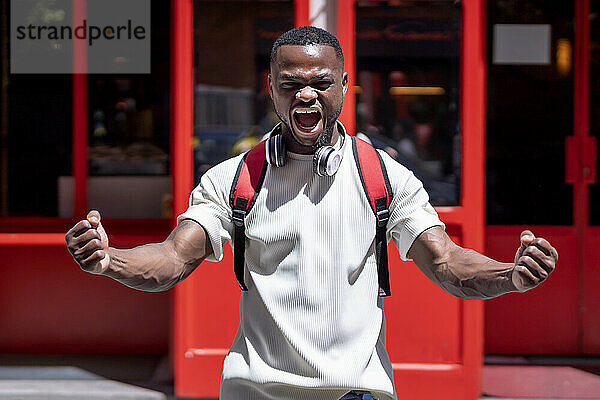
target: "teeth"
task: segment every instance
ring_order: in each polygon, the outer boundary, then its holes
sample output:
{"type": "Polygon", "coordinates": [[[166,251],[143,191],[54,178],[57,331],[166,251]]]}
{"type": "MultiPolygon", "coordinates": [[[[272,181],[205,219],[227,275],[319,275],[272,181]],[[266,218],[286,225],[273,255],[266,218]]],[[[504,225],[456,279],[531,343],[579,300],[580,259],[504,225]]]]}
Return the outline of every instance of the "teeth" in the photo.
{"type": "Polygon", "coordinates": [[[305,114],[314,113],[318,113],[318,111],[313,109],[296,109],[295,112],[298,113],[305,114]]]}

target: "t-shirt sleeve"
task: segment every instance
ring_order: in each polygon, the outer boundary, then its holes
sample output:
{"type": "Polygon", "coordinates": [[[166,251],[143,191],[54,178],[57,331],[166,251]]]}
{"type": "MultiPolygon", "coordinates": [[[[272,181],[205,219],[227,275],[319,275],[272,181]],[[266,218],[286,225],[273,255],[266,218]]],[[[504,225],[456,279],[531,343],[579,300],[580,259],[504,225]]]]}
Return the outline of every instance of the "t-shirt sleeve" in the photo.
{"type": "Polygon", "coordinates": [[[216,262],[221,260],[223,256],[223,246],[231,240],[233,227],[231,220],[231,209],[228,202],[229,192],[239,158],[228,160],[208,170],[202,177],[199,184],[192,192],[190,196],[188,209],[177,218],[178,224],[185,219],[190,219],[200,224],[206,231],[212,246],[213,254],[207,257],[206,260],[216,262]]]}
{"type": "Polygon", "coordinates": [[[387,239],[393,239],[402,260],[409,260],[407,254],[415,239],[424,231],[434,226],[446,227],[439,218],[437,213],[429,202],[429,197],[420,180],[414,176],[413,172],[392,159],[387,153],[379,151],[385,165],[393,192],[393,199],[390,208],[390,219],[387,226],[387,239]]]}

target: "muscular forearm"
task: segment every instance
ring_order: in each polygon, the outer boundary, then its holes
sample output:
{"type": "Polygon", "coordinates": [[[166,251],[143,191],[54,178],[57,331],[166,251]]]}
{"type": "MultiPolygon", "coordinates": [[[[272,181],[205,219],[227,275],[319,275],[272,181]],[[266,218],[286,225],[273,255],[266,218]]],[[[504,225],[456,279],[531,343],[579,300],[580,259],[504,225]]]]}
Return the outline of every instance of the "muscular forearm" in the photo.
{"type": "Polygon", "coordinates": [[[512,281],[513,264],[499,262],[482,255],[472,250],[462,248],[453,243],[441,227],[433,227],[420,235],[409,251],[409,255],[429,278],[443,288],[447,292],[462,299],[485,299],[495,297],[505,293],[517,291],[512,281]]]}
{"type": "Polygon", "coordinates": [[[511,280],[513,263],[502,263],[489,258],[471,250],[455,246],[450,253],[447,259],[436,262],[431,267],[435,280],[447,292],[460,298],[467,299],[484,299],[496,297],[505,293],[518,291],[511,280]]]}
{"type": "Polygon", "coordinates": [[[178,282],[183,274],[184,269],[184,265],[173,252],[171,244],[167,241],[162,243],[158,243],[148,244],[131,249],[118,249],[110,247],[108,250],[110,261],[108,268],[103,274],[112,278],[128,286],[139,290],[150,291],[157,291],[166,290],[170,288],[178,282]]]}
{"type": "Polygon", "coordinates": [[[190,220],[184,220],[178,225],[164,242],[149,244],[126,250],[118,249],[110,247],[107,252],[110,259],[109,267],[102,273],[128,286],[139,290],[152,291],[158,291],[167,290],[180,281],[186,278],[202,261],[208,255],[212,253],[212,249],[203,228],[195,222],[190,220]]]}

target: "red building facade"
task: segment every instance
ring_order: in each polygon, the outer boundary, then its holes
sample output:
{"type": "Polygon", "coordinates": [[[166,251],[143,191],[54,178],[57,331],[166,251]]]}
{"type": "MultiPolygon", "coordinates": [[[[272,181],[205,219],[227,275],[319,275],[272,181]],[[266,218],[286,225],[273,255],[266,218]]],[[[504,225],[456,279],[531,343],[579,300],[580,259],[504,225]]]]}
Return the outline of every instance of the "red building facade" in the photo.
{"type": "MultiPolygon", "coordinates": [[[[509,295],[483,303],[452,298],[428,281],[413,264],[390,259],[392,286],[403,283],[411,289],[385,300],[388,346],[399,396],[414,398],[477,398],[483,351],[496,354],[599,354],[600,321],[599,261],[593,250],[599,237],[596,180],[598,127],[594,111],[600,103],[589,90],[598,81],[592,44],[597,40],[594,16],[600,6],[589,0],[563,3],[564,12],[554,12],[532,0],[528,5],[541,12],[506,10],[493,1],[325,1],[324,15],[316,12],[315,3],[305,0],[248,3],[175,0],[169,3],[152,2],[153,49],[152,72],[149,76],[90,75],[21,77],[9,74],[7,63],[3,64],[2,162],[2,216],[0,220],[0,257],[8,277],[2,290],[0,346],[5,353],[136,354],[172,354],[176,394],[185,397],[217,397],[222,361],[237,329],[239,290],[234,281],[231,250],[220,264],[205,263],[189,278],[169,293],[138,293],[105,278],[93,278],[76,268],[64,246],[64,232],[93,206],[100,209],[113,246],[124,247],[164,239],[178,214],[186,210],[189,193],[205,169],[249,143],[273,121],[265,84],[270,44],[279,33],[296,25],[319,24],[336,33],[343,47],[350,84],[341,119],[350,132],[363,131],[391,155],[413,167],[424,182],[450,235],[460,244],[509,261],[523,225],[554,242],[561,256],[557,270],[546,285],[524,295],[509,295]],[[507,25],[550,26],[548,61],[509,62],[497,59],[499,29],[507,25]],[[17,110],[47,108],[52,93],[66,101],[43,118],[61,119],[53,144],[44,144],[39,128],[17,110]],[[221,115],[210,108],[211,101],[248,111],[221,115]],[[540,131],[523,122],[529,117],[549,119],[540,131]],[[47,195],[30,196],[39,180],[47,195]],[[19,165],[19,160],[35,164],[35,168],[19,165]],[[520,156],[526,166],[516,168],[520,156]],[[40,211],[41,204],[55,204],[40,211]]],[[[86,55],[75,51],[74,60],[86,55]]]]}

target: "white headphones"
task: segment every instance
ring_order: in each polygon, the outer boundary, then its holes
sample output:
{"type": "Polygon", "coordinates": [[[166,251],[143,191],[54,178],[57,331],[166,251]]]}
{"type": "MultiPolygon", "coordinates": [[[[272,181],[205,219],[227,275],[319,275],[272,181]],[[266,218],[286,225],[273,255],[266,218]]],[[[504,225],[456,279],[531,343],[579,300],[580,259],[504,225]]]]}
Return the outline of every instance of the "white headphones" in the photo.
{"type": "MultiPolygon", "coordinates": [[[[343,146],[336,150],[333,146],[326,145],[317,149],[313,158],[313,172],[319,176],[333,176],[338,170],[342,160],[343,154],[343,146]]],[[[285,165],[287,158],[287,152],[281,131],[281,122],[273,128],[265,142],[266,152],[266,159],[268,164],[277,167],[285,165]]],[[[345,134],[345,129],[341,123],[337,121],[343,141],[345,134]]]]}

